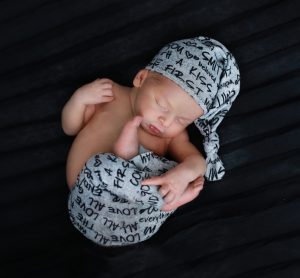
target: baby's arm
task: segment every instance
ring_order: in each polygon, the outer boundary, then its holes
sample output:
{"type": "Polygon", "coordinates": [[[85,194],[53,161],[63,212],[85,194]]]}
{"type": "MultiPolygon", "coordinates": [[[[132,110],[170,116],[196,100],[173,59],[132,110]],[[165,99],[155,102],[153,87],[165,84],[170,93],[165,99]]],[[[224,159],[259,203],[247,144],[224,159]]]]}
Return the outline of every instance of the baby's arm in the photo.
{"type": "Polygon", "coordinates": [[[112,91],[112,86],[113,82],[108,79],[96,79],[96,80],[81,87],[75,91],[75,92],[65,105],[62,111],[62,127],[64,131],[68,135],[75,135],[82,129],[85,124],[91,117],[95,111],[95,105],[100,103],[109,102],[114,99],[112,91]]]}
{"type": "Polygon", "coordinates": [[[176,168],[183,168],[186,172],[187,176],[189,176],[189,182],[193,181],[199,177],[204,175],[206,171],[206,162],[203,156],[194,145],[190,142],[188,134],[185,129],[180,135],[176,137],[171,140],[168,146],[168,153],[175,161],[180,162],[176,168]]]}
{"type": "Polygon", "coordinates": [[[202,187],[204,180],[203,176],[204,176],[206,169],[206,162],[202,155],[197,149],[189,140],[187,132],[185,131],[175,138],[173,138],[169,144],[168,151],[172,158],[178,162],[178,165],[161,176],[153,177],[144,181],[143,184],[154,185],[159,185],[161,186],[159,190],[160,194],[164,197],[166,204],[163,208],[163,210],[172,210],[194,199],[199,193],[198,189],[202,187]]]}

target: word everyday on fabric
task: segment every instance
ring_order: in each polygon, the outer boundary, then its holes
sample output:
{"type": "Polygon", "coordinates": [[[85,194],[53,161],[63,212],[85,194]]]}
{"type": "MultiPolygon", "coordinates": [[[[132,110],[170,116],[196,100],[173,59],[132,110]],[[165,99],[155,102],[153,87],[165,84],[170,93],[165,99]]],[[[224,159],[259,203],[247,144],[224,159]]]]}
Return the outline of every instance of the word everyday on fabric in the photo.
{"type": "Polygon", "coordinates": [[[163,204],[163,200],[158,191],[158,186],[141,185],[141,181],[152,176],[157,176],[162,174],[176,165],[175,162],[155,155],[151,152],[147,152],[134,157],[132,160],[126,161],[110,153],[98,154],[90,158],[85,164],[78,177],[75,185],[70,194],[68,203],[70,218],[75,228],[79,230],[84,236],[98,244],[104,246],[119,246],[133,244],[146,240],[156,233],[160,227],[165,221],[174,211],[166,212],[160,210],[163,204]]]}

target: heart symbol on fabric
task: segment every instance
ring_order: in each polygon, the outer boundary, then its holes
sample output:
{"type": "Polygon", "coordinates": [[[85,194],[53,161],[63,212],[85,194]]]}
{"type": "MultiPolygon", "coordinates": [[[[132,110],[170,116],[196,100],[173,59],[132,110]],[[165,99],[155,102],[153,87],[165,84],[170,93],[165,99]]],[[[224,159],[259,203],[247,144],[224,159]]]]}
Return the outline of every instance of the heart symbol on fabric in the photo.
{"type": "Polygon", "coordinates": [[[185,51],[186,57],[189,59],[193,58],[193,53],[192,55],[189,51],[185,51]]]}
{"type": "Polygon", "coordinates": [[[101,165],[102,163],[100,159],[98,159],[100,158],[96,156],[95,158],[95,162],[94,166],[97,167],[101,165]]]}

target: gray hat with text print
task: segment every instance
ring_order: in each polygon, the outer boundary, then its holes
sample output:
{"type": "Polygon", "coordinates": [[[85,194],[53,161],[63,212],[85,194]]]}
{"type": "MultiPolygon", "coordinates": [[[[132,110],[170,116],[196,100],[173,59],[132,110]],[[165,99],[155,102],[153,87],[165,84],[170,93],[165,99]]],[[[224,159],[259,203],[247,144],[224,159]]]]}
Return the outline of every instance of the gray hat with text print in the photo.
{"type": "Polygon", "coordinates": [[[231,107],[239,92],[240,88],[240,74],[239,69],[234,57],[223,44],[211,38],[199,36],[194,38],[180,40],[172,42],[163,47],[145,68],[152,71],[157,72],[170,79],[178,85],[192,97],[204,111],[203,115],[194,121],[195,124],[204,137],[203,143],[206,154],[206,159],[207,167],[205,175],[207,179],[211,181],[219,180],[225,175],[225,169],[218,155],[219,145],[219,137],[215,130],[231,107]]]}

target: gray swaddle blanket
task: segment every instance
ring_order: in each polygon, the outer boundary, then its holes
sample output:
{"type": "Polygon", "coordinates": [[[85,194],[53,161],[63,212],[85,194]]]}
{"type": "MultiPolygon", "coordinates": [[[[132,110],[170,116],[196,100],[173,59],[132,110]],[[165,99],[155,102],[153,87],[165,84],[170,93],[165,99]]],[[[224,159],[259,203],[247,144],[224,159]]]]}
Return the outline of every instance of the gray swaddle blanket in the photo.
{"type": "Polygon", "coordinates": [[[177,163],[158,156],[144,149],[143,152],[128,161],[109,153],[97,154],[88,160],[78,176],[76,183],[69,196],[68,205],[70,218],[74,226],[86,237],[96,243],[103,246],[121,246],[133,244],[146,240],[156,233],[165,220],[176,210],[165,212],[160,210],[164,202],[158,191],[157,186],[141,185],[141,180],[154,176],[160,175],[174,167],[177,163]]]}

